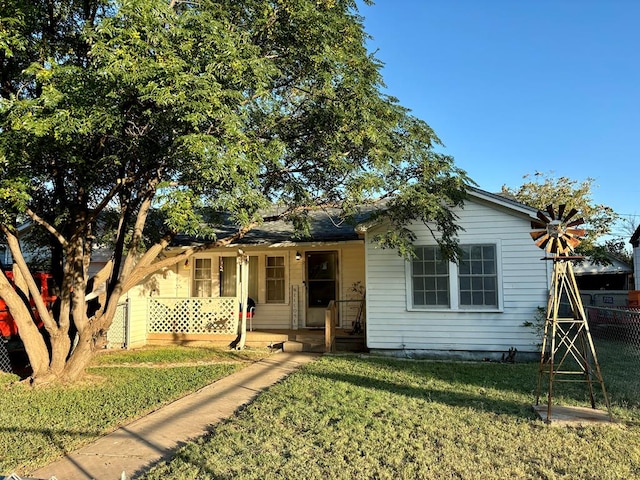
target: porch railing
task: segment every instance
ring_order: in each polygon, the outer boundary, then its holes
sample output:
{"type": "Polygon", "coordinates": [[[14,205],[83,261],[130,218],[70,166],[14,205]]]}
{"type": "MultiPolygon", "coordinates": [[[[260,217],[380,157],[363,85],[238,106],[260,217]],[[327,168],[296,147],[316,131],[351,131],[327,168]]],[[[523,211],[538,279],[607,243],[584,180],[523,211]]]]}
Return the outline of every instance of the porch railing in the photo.
{"type": "Polygon", "coordinates": [[[194,298],[150,297],[148,305],[149,333],[207,334],[236,334],[238,330],[238,299],[234,297],[206,298],[194,298]]]}

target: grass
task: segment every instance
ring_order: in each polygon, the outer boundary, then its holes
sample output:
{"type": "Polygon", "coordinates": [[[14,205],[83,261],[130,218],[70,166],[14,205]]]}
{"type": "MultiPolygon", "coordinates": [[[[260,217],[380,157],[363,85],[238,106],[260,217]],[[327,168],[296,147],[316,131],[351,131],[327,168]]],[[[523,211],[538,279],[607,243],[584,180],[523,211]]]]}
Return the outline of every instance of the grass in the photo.
{"type": "MultiPolygon", "coordinates": [[[[546,425],[532,413],[538,364],[409,361],[361,356],[325,356],[271,388],[236,416],[214,428],[209,436],[179,449],[172,460],[159,465],[146,474],[145,479],[275,479],[320,478],[434,479],[447,478],[476,479],[510,478],[527,479],[640,479],[640,378],[635,374],[640,355],[618,343],[598,341],[596,345],[617,425],[581,427],[556,427],[546,425]]],[[[171,347],[109,353],[97,357],[83,385],[34,389],[10,382],[11,376],[0,377],[0,430],[0,472],[26,472],[137,417],[241,367],[241,362],[258,358],[266,352],[229,352],[212,349],[171,347]]],[[[576,385],[561,386],[555,398],[559,404],[588,406],[585,390],[576,385]]]]}
{"type": "Polygon", "coordinates": [[[0,376],[0,473],[25,472],[47,463],[67,451],[73,450],[124,424],[235,371],[248,362],[269,355],[266,351],[229,352],[209,348],[157,347],[138,350],[107,353],[99,355],[95,358],[84,381],[72,386],[53,386],[33,389],[16,381],[16,376],[4,374],[0,376]]]}
{"type": "MultiPolygon", "coordinates": [[[[216,427],[208,437],[183,447],[170,462],[159,465],[146,474],[145,479],[286,479],[309,478],[343,479],[362,478],[391,479],[435,479],[446,478],[479,479],[527,478],[536,479],[640,479],[640,414],[637,396],[633,404],[629,402],[625,382],[615,383],[610,392],[616,416],[625,420],[615,425],[582,427],[550,427],[535,417],[531,407],[535,396],[537,364],[514,364],[407,361],[355,356],[327,356],[305,367],[265,393],[233,419],[216,427]]],[[[586,405],[584,393],[575,388],[570,388],[555,397],[559,403],[586,405]]]]}

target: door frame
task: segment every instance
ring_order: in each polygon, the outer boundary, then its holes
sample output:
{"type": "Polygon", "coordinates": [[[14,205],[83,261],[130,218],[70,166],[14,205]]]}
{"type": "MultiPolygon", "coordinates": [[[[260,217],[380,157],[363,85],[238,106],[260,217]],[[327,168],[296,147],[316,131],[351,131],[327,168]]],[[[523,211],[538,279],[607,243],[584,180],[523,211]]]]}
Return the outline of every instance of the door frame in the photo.
{"type": "MultiPolygon", "coordinates": [[[[304,252],[305,258],[305,268],[304,275],[306,288],[305,291],[305,305],[306,309],[305,316],[305,328],[324,328],[324,315],[327,305],[320,307],[313,307],[310,300],[313,283],[318,282],[322,283],[323,280],[309,279],[309,257],[315,255],[324,255],[331,254],[333,257],[333,279],[328,281],[333,281],[334,285],[333,300],[337,301],[339,296],[339,281],[340,277],[339,270],[339,264],[340,250],[312,250],[304,252]]],[[[336,325],[339,325],[339,315],[336,315],[336,325]]]]}

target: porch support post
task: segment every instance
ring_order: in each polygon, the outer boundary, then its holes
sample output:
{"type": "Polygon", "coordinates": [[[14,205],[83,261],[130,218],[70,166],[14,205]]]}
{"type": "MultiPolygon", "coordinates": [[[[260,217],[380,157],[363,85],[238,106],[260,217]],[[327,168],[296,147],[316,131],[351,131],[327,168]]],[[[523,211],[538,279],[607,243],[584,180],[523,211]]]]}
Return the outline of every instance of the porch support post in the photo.
{"type": "Polygon", "coordinates": [[[336,305],[334,300],[331,300],[325,312],[325,352],[335,352],[335,323],[336,305]]]}
{"type": "Polygon", "coordinates": [[[240,326],[240,338],[236,346],[237,351],[245,348],[247,329],[247,313],[248,291],[249,261],[249,256],[241,250],[238,251],[237,262],[238,268],[240,275],[236,275],[239,280],[239,285],[237,285],[236,290],[238,292],[242,308],[240,326]]]}

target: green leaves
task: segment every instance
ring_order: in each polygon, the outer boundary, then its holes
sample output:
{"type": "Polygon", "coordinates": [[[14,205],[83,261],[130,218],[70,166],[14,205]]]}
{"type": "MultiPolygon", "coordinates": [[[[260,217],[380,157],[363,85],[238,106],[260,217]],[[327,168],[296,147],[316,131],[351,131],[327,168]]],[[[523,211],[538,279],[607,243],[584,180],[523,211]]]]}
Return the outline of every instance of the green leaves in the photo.
{"type": "Polygon", "coordinates": [[[556,206],[566,204],[568,210],[575,207],[579,212],[578,217],[585,218],[587,235],[578,248],[584,253],[599,255],[594,249],[597,239],[610,233],[612,227],[619,217],[612,208],[605,205],[595,204],[593,200],[593,189],[595,185],[595,179],[589,177],[584,180],[580,181],[566,177],[555,177],[550,173],[537,172],[532,175],[524,175],[524,182],[519,188],[512,188],[505,185],[502,188],[502,193],[537,209],[544,209],[550,204],[556,206]]]}
{"type": "MultiPolygon", "coordinates": [[[[168,229],[196,232],[207,222],[197,221],[201,205],[225,211],[242,224],[258,220],[258,212],[272,202],[284,205],[292,212],[329,204],[344,206],[346,215],[382,196],[399,196],[389,207],[394,228],[405,227],[412,216],[433,223],[448,237],[455,230],[444,210],[457,203],[468,180],[463,172],[455,169],[452,160],[431,150],[440,141],[426,123],[413,117],[392,98],[382,93],[381,63],[366,51],[366,35],[355,2],[298,0],[293,2],[210,0],[172,6],[165,0],[128,0],[118,4],[93,0],[80,7],[66,0],[54,2],[61,18],[51,18],[37,5],[29,18],[48,18],[44,22],[26,21],[20,25],[41,41],[40,48],[32,50],[31,65],[15,81],[16,89],[8,95],[0,126],[9,138],[1,150],[13,162],[19,160],[40,186],[41,203],[55,209],[88,209],[112,204],[99,199],[121,181],[119,201],[131,208],[152,180],[164,183],[161,202],[168,229]],[[19,82],[30,84],[28,96],[18,93],[19,82]]],[[[62,218],[52,211],[45,216],[62,218]]]]}

